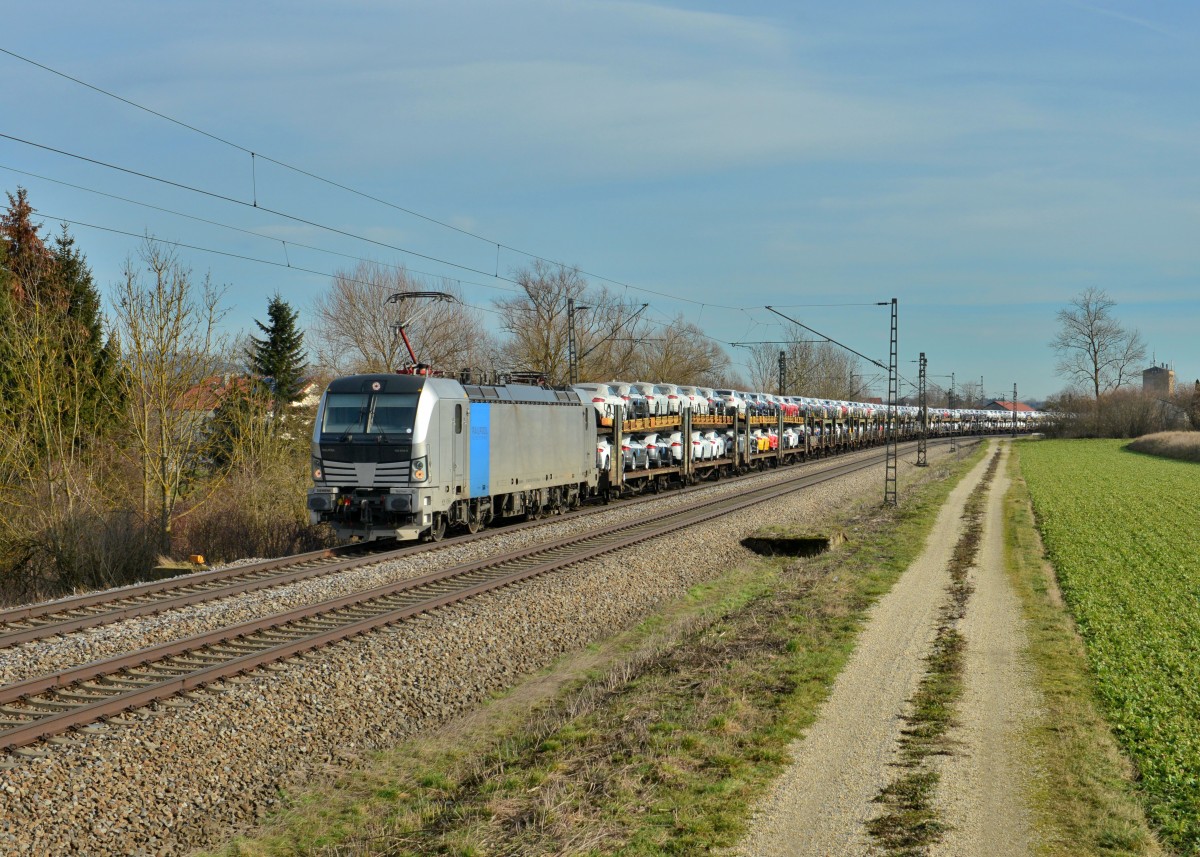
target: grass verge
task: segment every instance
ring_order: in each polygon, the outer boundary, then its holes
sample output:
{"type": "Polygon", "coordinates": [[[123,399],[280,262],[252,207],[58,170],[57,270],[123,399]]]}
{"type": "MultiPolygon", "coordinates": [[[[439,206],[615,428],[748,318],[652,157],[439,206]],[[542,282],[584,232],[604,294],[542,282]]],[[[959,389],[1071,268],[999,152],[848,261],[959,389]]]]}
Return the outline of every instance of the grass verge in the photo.
{"type": "Polygon", "coordinates": [[[980,457],[981,449],[933,481],[906,491],[900,510],[862,509],[840,524],[851,540],[837,552],[806,560],[763,560],[726,574],[639,627],[576,656],[438,734],[407,743],[338,778],[334,784],[298,794],[259,838],[240,840],[218,853],[230,855],[579,854],[661,855],[706,853],[733,844],[744,830],[753,803],[787,763],[787,746],[809,725],[851,652],[865,613],[918,554],[952,484],[980,457]]]}
{"type": "Polygon", "coordinates": [[[1141,857],[1166,854],[1150,830],[1132,784],[1133,768],[1121,752],[1097,706],[1095,687],[1087,666],[1084,647],[1064,603],[1035,526],[1029,495],[1018,464],[1022,444],[1015,444],[1010,466],[1011,487],[1005,501],[1005,539],[1009,576],[1021,600],[1028,622],[1029,648],[1044,711],[1027,735],[1043,765],[1032,792],[1033,807],[1041,840],[1040,854],[1050,857],[1082,855],[1141,857]]]}
{"type": "Polygon", "coordinates": [[[939,817],[933,802],[940,775],[932,763],[933,758],[953,753],[955,743],[948,733],[955,722],[956,706],[964,690],[965,638],[957,628],[974,587],[967,578],[981,542],[984,501],[1000,459],[997,449],[979,485],[972,492],[963,509],[964,529],[950,558],[948,598],[940,612],[937,633],[926,661],[927,671],[911,701],[898,744],[897,766],[902,770],[874,799],[883,806],[883,813],[867,822],[867,830],[882,853],[902,857],[915,857],[928,853],[928,847],[940,841],[949,828],[939,817]]]}

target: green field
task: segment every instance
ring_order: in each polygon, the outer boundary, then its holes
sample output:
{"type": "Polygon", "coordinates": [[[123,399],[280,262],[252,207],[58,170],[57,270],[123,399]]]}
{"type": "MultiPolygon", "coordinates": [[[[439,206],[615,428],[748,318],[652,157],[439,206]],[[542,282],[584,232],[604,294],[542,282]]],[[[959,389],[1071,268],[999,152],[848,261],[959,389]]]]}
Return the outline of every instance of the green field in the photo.
{"type": "Polygon", "coordinates": [[[1182,853],[1200,854],[1200,464],[1154,458],[1123,450],[1121,441],[1044,441],[1021,445],[1021,462],[1047,549],[1068,604],[1079,625],[1105,713],[1120,742],[1137,767],[1148,814],[1165,842],[1182,853]]]}

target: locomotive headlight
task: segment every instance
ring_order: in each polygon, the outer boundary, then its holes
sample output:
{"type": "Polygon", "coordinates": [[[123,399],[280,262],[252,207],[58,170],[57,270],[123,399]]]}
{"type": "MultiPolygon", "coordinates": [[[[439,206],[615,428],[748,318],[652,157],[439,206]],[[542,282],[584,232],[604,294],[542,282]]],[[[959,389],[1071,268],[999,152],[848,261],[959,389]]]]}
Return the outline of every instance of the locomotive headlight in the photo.
{"type": "Polygon", "coordinates": [[[411,466],[411,480],[414,482],[425,482],[428,476],[427,467],[427,457],[423,456],[412,460],[411,466]]]}
{"type": "Polygon", "coordinates": [[[321,459],[314,456],[311,460],[312,465],[311,470],[312,478],[317,482],[323,482],[323,472],[321,459]]]}

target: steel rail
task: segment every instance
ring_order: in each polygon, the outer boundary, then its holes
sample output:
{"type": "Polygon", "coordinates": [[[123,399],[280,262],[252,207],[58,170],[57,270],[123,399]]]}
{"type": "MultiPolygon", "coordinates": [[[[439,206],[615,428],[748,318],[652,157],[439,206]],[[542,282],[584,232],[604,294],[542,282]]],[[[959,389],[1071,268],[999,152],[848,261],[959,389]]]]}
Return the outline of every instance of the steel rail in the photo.
{"type": "MultiPolygon", "coordinates": [[[[442,549],[495,535],[496,530],[492,529],[442,542],[407,545],[395,548],[373,551],[362,544],[346,545],[136,585],[112,591],[88,594],[0,611],[0,649],[126,620],[258,591],[416,554],[442,549]],[[355,558],[329,562],[350,554],[355,558]]],[[[504,531],[510,532],[543,525],[546,519],[505,526],[504,531]]],[[[812,466],[826,462],[829,458],[811,458],[799,463],[812,466]]],[[[701,484],[684,487],[682,494],[712,486],[701,484]]],[[[631,505],[654,501],[654,497],[630,498],[631,505]]],[[[576,513],[583,516],[601,513],[603,507],[576,513]]]]}
{"type": "MultiPolygon", "coordinates": [[[[350,544],[210,571],[194,572],[117,589],[79,595],[47,602],[0,610],[0,627],[60,614],[66,614],[99,606],[107,607],[127,601],[134,603],[162,592],[207,585],[214,582],[223,582],[232,578],[247,577],[284,566],[321,561],[345,555],[365,552],[362,544],[350,544]]],[[[6,639],[8,635],[0,635],[0,640],[6,639]]]]}
{"type": "Polygon", "coordinates": [[[659,513],[649,518],[600,529],[322,603],[13,684],[0,689],[0,749],[14,749],[115,714],[364,633],[446,605],[582,562],[876,465],[878,456],[872,456],[737,496],[659,513]],[[387,601],[399,595],[418,600],[398,607],[387,601]],[[456,579],[467,583],[452,592],[443,590],[456,579]],[[55,698],[39,700],[36,696],[71,689],[55,698]],[[522,564],[515,572],[503,567],[522,564]],[[12,717],[35,718],[20,722],[12,717]]]}
{"type": "MultiPolygon", "coordinates": [[[[0,705],[40,692],[105,675],[123,667],[139,666],[149,662],[277,626],[433,584],[481,570],[554,552],[563,548],[658,523],[671,518],[686,518],[697,511],[697,505],[655,513],[651,517],[621,523],[475,561],[448,569],[431,572],[420,577],[390,583],[316,604],[299,607],[287,612],[251,620],[179,640],[171,641],[115,657],[0,687],[0,705]]],[[[764,486],[744,495],[723,499],[731,506],[741,507],[772,499],[780,493],[788,493],[871,466],[879,462],[873,460],[842,463],[839,467],[802,476],[781,485],[764,486]]],[[[719,514],[729,513],[720,501],[705,504],[704,509],[719,507],[719,514]]],[[[694,522],[688,521],[673,526],[677,529],[694,522]]]]}

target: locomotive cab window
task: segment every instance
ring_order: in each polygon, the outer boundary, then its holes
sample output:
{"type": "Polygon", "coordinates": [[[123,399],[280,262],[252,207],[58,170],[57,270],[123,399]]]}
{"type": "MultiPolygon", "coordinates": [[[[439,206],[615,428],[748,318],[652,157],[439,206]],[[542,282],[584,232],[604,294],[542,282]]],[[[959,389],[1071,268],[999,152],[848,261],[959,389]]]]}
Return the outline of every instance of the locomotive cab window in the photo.
{"type": "Polygon", "coordinates": [[[321,430],[325,434],[410,435],[414,427],[418,393],[383,393],[372,395],[361,393],[330,393],[327,399],[321,430]]]}
{"type": "Polygon", "coordinates": [[[367,430],[367,434],[411,434],[415,422],[418,394],[412,393],[405,394],[386,393],[375,395],[367,430]]]}
{"type": "Polygon", "coordinates": [[[327,397],[322,426],[322,433],[340,434],[360,431],[365,419],[368,402],[368,396],[356,393],[350,394],[329,393],[327,397]]]}
{"type": "Polygon", "coordinates": [[[454,421],[455,434],[461,434],[463,427],[463,407],[460,403],[455,405],[454,421]]]}

